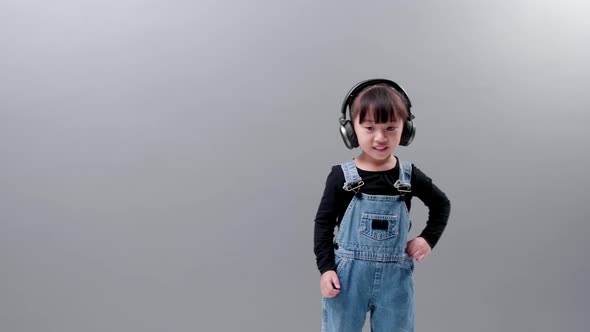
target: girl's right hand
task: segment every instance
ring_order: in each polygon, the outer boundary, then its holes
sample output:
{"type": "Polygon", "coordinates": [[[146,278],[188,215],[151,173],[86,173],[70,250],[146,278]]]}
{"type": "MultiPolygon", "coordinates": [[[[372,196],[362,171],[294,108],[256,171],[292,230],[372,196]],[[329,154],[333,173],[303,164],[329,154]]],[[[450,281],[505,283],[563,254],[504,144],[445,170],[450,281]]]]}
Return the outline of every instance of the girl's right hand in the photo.
{"type": "Polygon", "coordinates": [[[340,285],[338,277],[335,271],[331,270],[325,272],[321,275],[320,282],[320,289],[323,296],[327,298],[331,298],[334,297],[340,293],[340,285]]]}

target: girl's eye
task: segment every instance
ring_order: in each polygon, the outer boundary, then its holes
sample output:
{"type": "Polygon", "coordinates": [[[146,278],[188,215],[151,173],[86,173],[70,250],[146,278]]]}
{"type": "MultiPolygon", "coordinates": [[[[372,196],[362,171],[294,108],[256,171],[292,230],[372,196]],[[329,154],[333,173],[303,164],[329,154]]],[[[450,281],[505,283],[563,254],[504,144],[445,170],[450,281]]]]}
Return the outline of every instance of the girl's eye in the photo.
{"type": "Polygon", "coordinates": [[[394,131],[398,128],[396,127],[388,127],[387,130],[390,131],[394,131]]]}
{"type": "Polygon", "coordinates": [[[365,128],[368,130],[371,131],[375,128],[371,126],[370,126],[365,128]]]}

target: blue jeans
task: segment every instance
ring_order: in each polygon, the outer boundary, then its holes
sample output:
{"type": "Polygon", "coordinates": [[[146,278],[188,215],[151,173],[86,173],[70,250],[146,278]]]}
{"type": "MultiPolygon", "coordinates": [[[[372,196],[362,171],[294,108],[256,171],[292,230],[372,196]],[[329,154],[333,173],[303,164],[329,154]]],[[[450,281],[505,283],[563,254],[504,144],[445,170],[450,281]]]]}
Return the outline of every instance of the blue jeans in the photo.
{"type": "Polygon", "coordinates": [[[323,311],[322,332],[360,332],[365,322],[366,313],[370,312],[371,331],[383,332],[388,331],[413,331],[414,321],[414,293],[412,277],[413,264],[411,260],[400,262],[378,262],[338,257],[337,255],[337,272],[341,286],[341,292],[334,298],[323,298],[323,311]]]}

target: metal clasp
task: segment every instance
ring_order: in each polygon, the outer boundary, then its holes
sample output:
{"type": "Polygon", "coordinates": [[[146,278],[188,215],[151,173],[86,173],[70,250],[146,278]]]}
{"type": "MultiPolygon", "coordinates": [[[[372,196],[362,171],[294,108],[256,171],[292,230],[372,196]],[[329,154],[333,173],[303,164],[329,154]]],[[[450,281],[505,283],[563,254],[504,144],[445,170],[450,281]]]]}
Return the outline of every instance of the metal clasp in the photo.
{"type": "Polygon", "coordinates": [[[402,183],[399,179],[394,183],[394,187],[399,191],[401,195],[404,195],[406,193],[410,193],[411,191],[411,185],[406,184],[402,183]]]}
{"type": "Polygon", "coordinates": [[[356,186],[352,187],[354,184],[347,186],[344,187],[344,190],[348,191],[352,191],[356,193],[358,193],[359,188],[363,186],[365,184],[364,181],[361,180],[361,181],[357,183],[356,182],[356,186]]]}

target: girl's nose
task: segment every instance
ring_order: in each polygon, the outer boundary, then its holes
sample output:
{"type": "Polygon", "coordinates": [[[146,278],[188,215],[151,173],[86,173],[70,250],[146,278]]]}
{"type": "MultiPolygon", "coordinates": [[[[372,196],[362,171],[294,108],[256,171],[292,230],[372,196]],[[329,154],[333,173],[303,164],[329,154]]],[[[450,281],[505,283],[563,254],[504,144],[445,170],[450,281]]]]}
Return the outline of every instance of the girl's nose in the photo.
{"type": "Polygon", "coordinates": [[[375,139],[378,141],[384,141],[386,138],[386,136],[384,132],[380,130],[378,130],[376,134],[375,139]]]}

